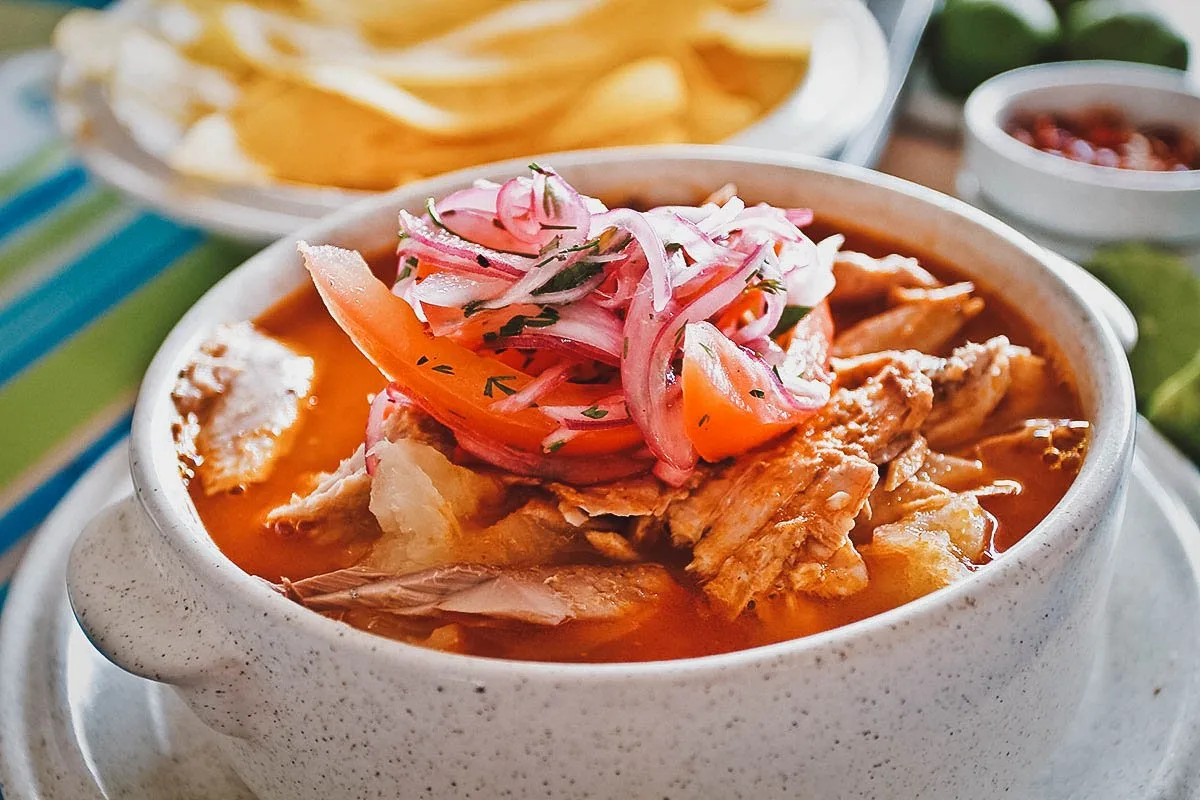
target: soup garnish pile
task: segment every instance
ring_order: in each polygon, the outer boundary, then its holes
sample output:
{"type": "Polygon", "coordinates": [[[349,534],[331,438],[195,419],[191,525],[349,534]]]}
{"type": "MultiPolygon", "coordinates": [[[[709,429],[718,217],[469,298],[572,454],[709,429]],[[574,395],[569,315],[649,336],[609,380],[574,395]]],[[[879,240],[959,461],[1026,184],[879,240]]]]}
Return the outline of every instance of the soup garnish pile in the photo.
{"type": "Polygon", "coordinates": [[[631,661],[698,656],[790,639],[862,619],[958,581],[1000,556],[1043,518],[1066,491],[1084,458],[1089,431],[1069,376],[1037,332],[995,296],[953,276],[953,267],[888,253],[888,244],[814,220],[812,211],[745,204],[728,185],[697,207],[612,208],[579,193],[553,170],[533,164],[530,176],[477,185],[428,203],[423,215],[401,212],[399,253],[370,264],[358,253],[329,246],[299,247],[313,283],[252,322],[217,330],[179,377],[174,393],[181,469],[205,526],[226,555],[300,605],[381,635],[457,653],[552,661],[631,661]]]}

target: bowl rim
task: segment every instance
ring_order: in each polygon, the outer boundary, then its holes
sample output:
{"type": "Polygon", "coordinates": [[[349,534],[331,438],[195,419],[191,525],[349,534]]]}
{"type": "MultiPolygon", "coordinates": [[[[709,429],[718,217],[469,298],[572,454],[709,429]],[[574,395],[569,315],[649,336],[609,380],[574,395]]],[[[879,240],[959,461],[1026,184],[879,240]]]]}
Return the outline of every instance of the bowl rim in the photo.
{"type": "Polygon", "coordinates": [[[1174,172],[1123,169],[1082,163],[1040,151],[1015,139],[1004,130],[1002,118],[1014,104],[1033,92],[1049,88],[1108,86],[1174,95],[1200,107],[1200,95],[1189,88],[1185,72],[1161,66],[1104,60],[1059,62],[1033,65],[1012,70],[990,78],[974,90],[965,103],[963,112],[966,131],[993,153],[1013,164],[1069,182],[1095,188],[1162,194],[1200,192],[1200,169],[1174,172]]]}
{"type": "Polygon", "coordinates": [[[195,343],[194,329],[220,309],[214,302],[257,270],[277,272],[293,258],[297,240],[326,241],[364,217],[428,192],[426,186],[466,185],[482,172],[522,170],[530,160],[523,158],[474,167],[405,186],[355,204],[274,243],[233,270],[192,306],[160,346],[143,380],[137,400],[130,437],[130,460],[136,498],[151,522],[204,591],[240,596],[251,617],[271,619],[300,637],[353,651],[354,657],[442,673],[447,680],[525,679],[601,683],[631,679],[670,681],[685,675],[709,674],[849,647],[872,632],[898,628],[925,617],[976,604],[971,595],[1004,581],[1040,553],[1047,537],[1060,539],[1071,535],[1070,516],[1108,504],[1132,462],[1135,422],[1132,379],[1115,333],[1071,286],[1062,270],[1031,240],[986,213],[934,190],[871,170],[821,158],[727,145],[655,145],[561,152],[537,157],[541,162],[567,168],[608,163],[675,162],[682,168],[696,160],[820,173],[861,182],[944,211],[986,231],[1039,263],[1044,273],[1084,322],[1078,329],[1096,345],[1098,372],[1105,385],[1098,395],[1095,424],[1105,417],[1101,435],[1094,435],[1079,475],[1049,514],[998,561],[965,580],[871,617],[809,636],[727,653],[671,660],[611,663],[539,662],[448,653],[378,636],[295,606],[263,580],[241,570],[216,545],[198,518],[169,503],[164,476],[177,476],[177,469],[156,469],[155,418],[160,401],[176,377],[181,350],[195,343]]]}

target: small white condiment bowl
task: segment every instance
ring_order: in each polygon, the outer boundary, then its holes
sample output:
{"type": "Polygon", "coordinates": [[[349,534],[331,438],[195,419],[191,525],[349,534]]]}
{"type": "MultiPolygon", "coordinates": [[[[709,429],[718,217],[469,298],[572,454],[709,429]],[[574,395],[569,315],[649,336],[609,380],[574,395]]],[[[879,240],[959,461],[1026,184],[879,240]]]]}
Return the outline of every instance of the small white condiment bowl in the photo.
{"type": "Polygon", "coordinates": [[[1176,127],[1200,142],[1200,97],[1192,92],[1183,72],[1153,66],[1102,61],[1043,64],[1014,70],[988,80],[969,96],[964,111],[966,134],[963,167],[984,201],[1015,221],[1052,235],[1095,243],[1140,240],[1183,246],[1200,242],[1200,170],[1181,172],[1151,172],[1094,166],[1044,152],[1013,138],[1004,128],[1017,113],[1046,111],[1070,113],[1097,106],[1111,106],[1122,111],[1133,125],[1164,124],[1176,127]]]}
{"type": "MultiPolygon", "coordinates": [[[[1069,280],[1072,269],[1005,225],[960,201],[882,174],[819,159],[737,148],[669,146],[576,152],[542,157],[584,192],[608,197],[635,196],[650,203],[688,202],[731,180],[745,198],[785,206],[812,206],[825,219],[884,236],[901,250],[918,251],[959,266],[974,280],[1005,292],[1054,344],[1076,379],[1093,438],[1079,475],[1061,502],[1016,546],[966,580],[894,610],[829,632],[740,652],[678,661],[614,664],[533,663],[454,655],[381,638],[299,607],[229,561],[206,533],[179,475],[170,394],[176,375],[217,324],[255,317],[308,281],[291,236],[262,251],[211,290],[179,323],[155,357],[142,385],[130,438],[135,495],[100,514],[76,543],[69,566],[68,589],[79,622],[99,651],[131,673],[170,684],[191,709],[222,736],[223,755],[263,800],[387,797],[817,798],[906,797],[989,800],[1020,795],[1020,781],[1053,752],[1080,705],[1095,659],[1132,455],[1135,417],[1132,384],[1118,338],[1069,280]]],[[[397,212],[483,179],[501,180],[525,170],[524,159],[448,175],[363,202],[301,232],[299,238],[374,251],[394,246],[397,212]]]]}

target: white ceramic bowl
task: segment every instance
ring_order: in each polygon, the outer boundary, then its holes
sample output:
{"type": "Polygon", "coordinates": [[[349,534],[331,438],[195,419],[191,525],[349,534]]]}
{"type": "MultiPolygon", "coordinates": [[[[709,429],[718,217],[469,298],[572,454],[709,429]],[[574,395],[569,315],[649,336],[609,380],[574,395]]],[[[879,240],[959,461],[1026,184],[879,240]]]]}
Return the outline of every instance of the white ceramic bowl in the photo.
{"type": "MultiPolygon", "coordinates": [[[[1117,338],[1064,278],[1063,268],[1021,235],[959,201],[888,176],[823,160],[733,148],[665,147],[563,153],[547,161],[583,191],[601,195],[633,194],[653,203],[689,201],[726,181],[736,181],[743,196],[784,206],[811,205],[824,216],[882,233],[897,244],[948,259],[985,285],[1001,287],[1059,346],[1075,375],[1094,434],[1081,474],[1056,509],[1004,557],[965,581],[882,615],[807,638],[725,655],[654,663],[592,665],[515,662],[449,654],[382,639],[300,608],[229,562],[205,532],[178,476],[169,391],[178,371],[216,324],[253,317],[307,280],[290,237],[266,249],[219,284],[186,315],[160,349],[142,384],[131,439],[135,496],[106,511],[85,531],[72,554],[68,582],[75,613],[93,643],[119,667],[169,684],[206,723],[223,733],[223,752],[252,789],[265,800],[311,800],[350,797],[850,798],[855,797],[1000,798],[1053,749],[1079,704],[1093,661],[1132,452],[1135,415],[1131,381],[1117,338]]],[[[396,212],[481,178],[502,179],[523,169],[524,161],[489,166],[410,186],[347,210],[303,232],[305,240],[371,249],[394,245],[396,212]]]]}
{"type": "Polygon", "coordinates": [[[964,109],[966,131],[964,167],[985,200],[1020,222],[1059,236],[1097,242],[1145,240],[1177,245],[1200,243],[1200,171],[1161,173],[1099,167],[1044,153],[1013,138],[1002,127],[1017,113],[1047,111],[1070,112],[1105,104],[1122,110],[1132,123],[1169,123],[1200,141],[1200,97],[1192,92],[1183,72],[1145,65],[1096,61],[1043,64],[1015,70],[988,80],[970,95],[964,109]]]}
{"type": "MultiPolygon", "coordinates": [[[[173,171],[158,153],[148,151],[116,120],[102,91],[91,81],[84,79],[68,57],[59,76],[55,108],[59,123],[88,167],[104,180],[137,199],[178,220],[247,241],[268,243],[370,194],[347,189],[275,183],[258,186],[233,185],[183,176],[173,171]]],[[[861,0],[770,0],[771,13],[809,26],[813,33],[812,51],[804,81],[770,113],[729,139],[730,144],[771,148],[794,153],[829,157],[869,120],[885,99],[889,76],[887,42],[875,18],[861,0]]],[[[104,12],[137,21],[145,20],[155,7],[149,0],[120,0],[104,12]]]]}

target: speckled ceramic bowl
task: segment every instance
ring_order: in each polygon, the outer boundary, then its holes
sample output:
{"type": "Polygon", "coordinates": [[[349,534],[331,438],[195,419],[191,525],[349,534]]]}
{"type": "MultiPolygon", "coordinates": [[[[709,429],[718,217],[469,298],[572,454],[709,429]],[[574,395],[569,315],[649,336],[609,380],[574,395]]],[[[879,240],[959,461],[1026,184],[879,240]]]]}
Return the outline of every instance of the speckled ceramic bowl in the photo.
{"type": "MultiPolygon", "coordinates": [[[[1075,373],[1095,436],[1078,480],[1046,520],[1000,560],[966,581],[890,612],[817,636],[742,652],[671,662],[605,665],[526,663],[444,654],[372,636],[300,608],[239,570],[209,539],[179,479],[170,429],[172,380],[196,346],[218,323],[253,317],[306,280],[291,237],[262,252],[206,295],[175,329],[155,358],[142,387],[132,433],[133,497],[102,513],[76,544],[69,571],[70,597],[84,630],[102,653],[130,672],[170,684],[207,724],[224,733],[223,752],[252,789],[267,800],[379,797],[836,798],[999,798],[1030,765],[1050,754],[1079,704],[1093,661],[1133,445],[1132,385],[1117,338],[1065,279],[1065,269],[1011,229],[951,198],[883,175],[820,160],[729,148],[665,147],[586,152],[546,158],[583,191],[595,194],[631,193],[653,202],[682,201],[734,180],[744,196],[786,206],[806,206],[962,266],[983,284],[1000,287],[1058,343],[1075,373]]],[[[393,245],[396,211],[482,178],[501,179],[525,167],[516,161],[439,178],[347,210],[302,233],[303,239],[371,249],[393,245]]]]}

